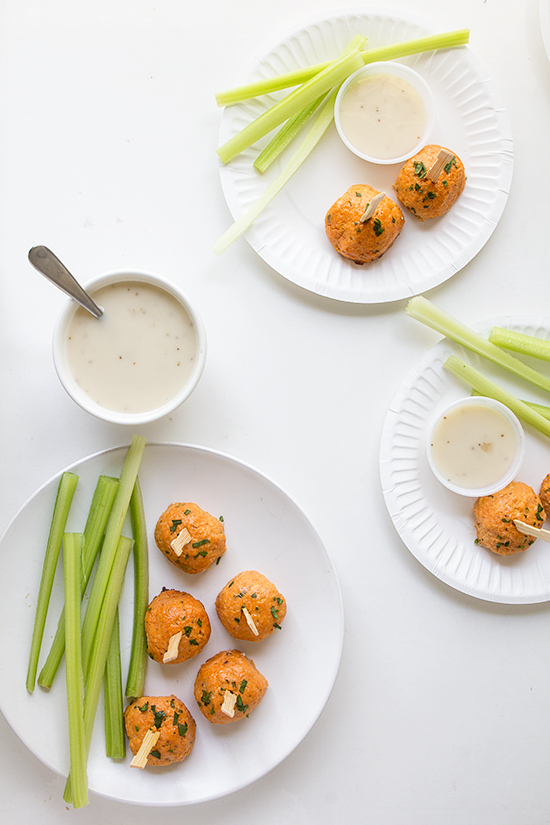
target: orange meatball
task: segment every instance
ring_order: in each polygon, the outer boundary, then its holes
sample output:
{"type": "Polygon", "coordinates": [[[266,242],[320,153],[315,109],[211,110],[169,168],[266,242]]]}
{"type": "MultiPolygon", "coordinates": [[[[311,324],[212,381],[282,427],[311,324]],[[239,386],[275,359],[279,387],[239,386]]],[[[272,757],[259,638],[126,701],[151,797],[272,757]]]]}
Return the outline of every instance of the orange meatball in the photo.
{"type": "Polygon", "coordinates": [[[167,696],[143,696],[132,701],[127,707],[124,714],[125,729],[131,751],[136,756],[148,731],[160,734],[150,752],[146,762],[147,766],[164,766],[184,760],[193,750],[196,731],[195,721],[184,703],[173,695],[167,696]]]}
{"type": "Polygon", "coordinates": [[[541,501],[544,510],[546,514],[550,514],[550,473],[542,481],[539,493],[539,497],[541,501]]]}
{"type": "Polygon", "coordinates": [[[286,614],[286,601],[275,585],[262,574],[255,571],[244,571],[229,581],[217,596],[215,604],[218,617],[225,628],[234,638],[249,641],[259,641],[270,635],[275,629],[279,629],[286,614]]]}
{"type": "Polygon", "coordinates": [[[145,614],[145,629],[148,653],[151,658],[160,663],[169,664],[177,664],[196,656],[204,647],[210,638],[211,628],[209,619],[203,604],[188,593],[172,589],[164,589],[150,603],[145,614]]]}
{"type": "Polygon", "coordinates": [[[439,145],[427,145],[415,155],[405,162],[399,173],[394,186],[399,201],[413,214],[422,221],[442,216],[450,209],[464,189],[466,178],[463,163],[456,154],[443,166],[438,178],[434,181],[427,176],[428,171],[437,159],[440,151],[443,147],[439,145]]]}
{"type": "Polygon", "coordinates": [[[513,481],[497,493],[480,497],[474,505],[474,517],[478,543],[499,555],[508,555],[523,551],[533,544],[535,539],[518,531],[513,522],[517,519],[535,527],[541,527],[546,517],[541,501],[533,489],[523,482],[513,481]]]}
{"type": "Polygon", "coordinates": [[[260,703],[268,687],[268,683],[264,676],[258,671],[253,661],[239,650],[227,650],[219,653],[207,660],[198,671],[194,687],[194,696],[202,713],[209,722],[221,725],[236,721],[249,715],[260,703]]]}
{"type": "Polygon", "coordinates": [[[325,228],[327,236],[337,252],[345,258],[352,260],[358,265],[376,260],[388,250],[398,236],[404,224],[404,216],[399,206],[386,196],[378,204],[372,216],[363,221],[367,208],[374,197],[380,194],[377,190],[366,184],[358,184],[349,188],[329,209],[325,218],[325,228]]]}
{"type": "Polygon", "coordinates": [[[215,518],[195,504],[187,502],[172,503],[160,517],[155,528],[155,541],[160,551],[174,564],[185,572],[191,574],[203,572],[219,559],[226,552],[226,542],[223,524],[220,519],[215,518]]]}

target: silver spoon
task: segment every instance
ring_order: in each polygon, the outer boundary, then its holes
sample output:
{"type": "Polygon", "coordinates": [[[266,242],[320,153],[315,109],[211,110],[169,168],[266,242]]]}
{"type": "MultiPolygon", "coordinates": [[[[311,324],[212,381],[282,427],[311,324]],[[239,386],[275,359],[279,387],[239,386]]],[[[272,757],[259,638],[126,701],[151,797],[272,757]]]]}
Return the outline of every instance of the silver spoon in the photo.
{"type": "Polygon", "coordinates": [[[30,263],[43,275],[97,318],[102,317],[103,311],[92,299],[58,258],[46,246],[35,246],[29,251],[28,256],[30,263]]]}

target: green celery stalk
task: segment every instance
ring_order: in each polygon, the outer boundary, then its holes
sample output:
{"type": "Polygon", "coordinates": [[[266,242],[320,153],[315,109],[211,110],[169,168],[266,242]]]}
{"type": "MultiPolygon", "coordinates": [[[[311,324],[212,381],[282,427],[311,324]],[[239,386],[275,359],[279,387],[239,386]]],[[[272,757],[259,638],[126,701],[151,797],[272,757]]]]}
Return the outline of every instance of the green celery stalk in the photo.
{"type": "Polygon", "coordinates": [[[550,421],[512,394],[454,355],[450,355],[444,364],[444,368],[460,379],[471,388],[484,396],[490,397],[506,405],[520,420],[534,428],[546,436],[550,438],[550,421]]]}
{"type": "Polygon", "coordinates": [[[282,100],[272,106],[250,123],[218,149],[218,154],[222,161],[226,163],[249,147],[310,103],[339,84],[350,74],[364,65],[359,49],[353,49],[331,63],[313,78],[305,83],[299,88],[291,92],[282,100]]]}
{"type": "Polygon", "coordinates": [[[406,311],[409,316],[421,322],[450,339],[519,377],[550,393],[550,379],[530,367],[525,365],[521,361],[495,345],[457,320],[422,296],[417,296],[409,301],[406,311]]]}
{"type": "MultiPolygon", "coordinates": [[[[245,100],[300,85],[310,80],[331,64],[324,62],[297,70],[240,86],[229,90],[220,92],[215,95],[218,106],[234,105],[245,100]]],[[[462,29],[449,32],[411,40],[363,51],[362,55],[364,63],[393,60],[418,53],[466,45],[469,41],[469,29],[462,29]]]]}
{"type": "MultiPolygon", "coordinates": [[[[522,403],[526,405],[543,417],[550,421],[550,407],[525,400],[526,399],[521,399],[522,403]]],[[[479,396],[483,394],[474,390],[472,393],[473,396],[479,396]]]]}
{"type": "Polygon", "coordinates": [[[145,614],[149,601],[148,595],[149,584],[148,548],[146,522],[139,477],[136,481],[130,502],[130,513],[134,543],[134,602],[132,644],[125,693],[129,697],[139,697],[143,695],[148,658],[147,653],[147,644],[144,624],[145,614]]]}
{"type": "Polygon", "coordinates": [[[489,341],[500,347],[541,360],[550,361],[550,341],[521,333],[494,326],[491,331],[489,337],[489,341]]]}
{"type": "MultiPolygon", "coordinates": [[[[84,595],[97,554],[99,550],[118,484],[118,479],[100,475],[95,489],[83,535],[83,548],[81,594],[81,600],[84,595]]],[[[65,647],[64,612],[64,607],[59,619],[56,633],[47,658],[38,678],[39,685],[45,688],[51,688],[56,673],[63,656],[65,647]]]]}
{"type": "Polygon", "coordinates": [[[224,251],[246,231],[256,218],[282,189],[313,150],[334,119],[334,103],[338,89],[334,89],[327,97],[316,119],[311,128],[287,165],[273,182],[266,189],[253,206],[236,221],[232,225],[216,243],[213,248],[214,252],[219,255],[224,251]]]}
{"type": "MultiPolygon", "coordinates": [[[[110,645],[115,617],[122,589],[126,567],[133,543],[131,539],[121,536],[118,543],[112,568],[106,584],[102,606],[98,621],[89,663],[83,714],[86,754],[88,754],[92,738],[93,727],[99,701],[107,657],[110,645]]],[[[71,803],[73,796],[73,779],[70,773],[65,786],[63,797],[66,802],[71,803]]]]}
{"type": "MultiPolygon", "coordinates": [[[[321,96],[310,103],[285,122],[257,157],[253,164],[257,170],[263,173],[292,141],[299,132],[309,121],[324,99],[325,95],[321,96]]],[[[367,39],[362,35],[356,35],[340,55],[340,57],[356,48],[361,50],[367,39]]]]}
{"type": "Polygon", "coordinates": [[[38,594],[26,681],[26,687],[29,692],[33,692],[35,686],[40,652],[56,569],[63,540],[63,536],[74,494],[78,481],[78,476],[69,472],[64,472],[60,478],[49,531],[38,594]]]}
{"type": "Polygon", "coordinates": [[[106,756],[115,759],[124,759],[126,752],[123,707],[122,676],[121,668],[119,615],[117,610],[115,615],[105,667],[104,678],[105,728],[106,756]]]}
{"type": "Polygon", "coordinates": [[[72,799],[75,809],[88,805],[87,761],[87,753],[85,740],[83,711],[84,703],[84,690],[82,668],[80,627],[80,605],[81,553],[82,535],[66,532],[63,543],[65,611],[66,620],[64,624],[66,644],[66,684],[68,716],[70,764],[70,774],[72,778],[72,799]]]}
{"type": "Polygon", "coordinates": [[[299,132],[309,121],[324,99],[322,95],[284,123],[276,134],[257,157],[252,165],[261,173],[265,172],[274,161],[285,149],[299,132]]]}
{"type": "Polygon", "coordinates": [[[145,438],[135,434],[129,447],[120,478],[114,501],[106,528],[104,541],[93,582],[90,592],[82,629],[82,650],[84,674],[86,680],[88,671],[92,645],[102,607],[102,602],[116,554],[119,539],[121,534],[145,445],[145,438]]]}

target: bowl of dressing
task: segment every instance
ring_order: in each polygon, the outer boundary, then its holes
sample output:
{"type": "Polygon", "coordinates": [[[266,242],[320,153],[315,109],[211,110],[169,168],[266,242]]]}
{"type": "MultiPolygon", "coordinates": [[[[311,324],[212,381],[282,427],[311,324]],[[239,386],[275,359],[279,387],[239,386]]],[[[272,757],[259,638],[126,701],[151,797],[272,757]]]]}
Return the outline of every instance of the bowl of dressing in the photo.
{"type": "Polygon", "coordinates": [[[335,103],[335,122],[337,130],[344,144],[361,159],[378,164],[394,164],[403,162],[418,152],[428,141],[433,128],[435,113],[433,96],[430,87],[421,75],[406,65],[388,61],[368,64],[351,74],[340,88],[335,103]]]}
{"type": "Polygon", "coordinates": [[[521,424],[515,414],[503,404],[490,398],[478,396],[470,396],[454,402],[438,413],[431,425],[428,440],[427,455],[430,466],[437,479],[450,490],[461,495],[475,497],[492,494],[502,489],[514,479],[522,463],[524,452],[524,432],[521,424]]]}
{"type": "Polygon", "coordinates": [[[63,309],[54,331],[53,348],[54,365],[63,387],[78,405],[96,417],[112,423],[135,425],[151,422],[169,414],[185,401],[195,388],[203,372],[206,356],[206,333],[200,315],[184,293],[174,284],[156,275],[136,272],[119,272],[102,276],[84,285],[86,290],[104,311],[98,320],[71,299],[63,309]]]}

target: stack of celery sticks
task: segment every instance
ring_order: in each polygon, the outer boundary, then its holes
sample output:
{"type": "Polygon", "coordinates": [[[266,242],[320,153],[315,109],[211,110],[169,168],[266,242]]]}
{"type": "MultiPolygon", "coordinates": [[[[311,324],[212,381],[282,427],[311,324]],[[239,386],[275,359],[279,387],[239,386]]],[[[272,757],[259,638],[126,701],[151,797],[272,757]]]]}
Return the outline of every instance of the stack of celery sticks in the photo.
{"type": "MultiPolygon", "coordinates": [[[[460,345],[543,391],[550,392],[550,378],[526,364],[508,352],[510,350],[545,361],[550,361],[550,342],[543,339],[493,326],[488,339],[477,333],[448,314],[422,296],[417,296],[409,301],[406,311],[409,316],[419,321],[460,345]]],[[[521,400],[455,355],[450,355],[444,363],[444,368],[457,377],[479,395],[490,397],[506,405],[520,420],[550,438],[550,407],[532,402],[521,400]]]]}
{"type": "Polygon", "coordinates": [[[38,685],[49,689],[65,654],[70,770],[63,798],[77,808],[88,804],[87,761],[102,684],[104,688],[106,755],[112,758],[124,758],[125,749],[118,607],[130,552],[134,547],[134,605],[131,653],[125,689],[126,696],[134,697],[143,695],[147,659],[144,620],[148,599],[148,553],[145,518],[138,473],[145,446],[145,438],[134,434],[119,478],[99,476],[83,533],[64,532],[79,478],[75,473],[66,472],[60,477],[46,548],[38,594],[26,682],[27,691],[33,692],[37,679],[38,664],[56,569],[62,547],[65,602],[51,648],[38,677],[38,685]],[[129,511],[133,540],[121,534],[129,511]],[[81,624],[81,602],[90,582],[90,589],[84,618],[81,624]]]}
{"type": "Polygon", "coordinates": [[[254,167],[262,174],[315,115],[312,125],[294,154],[281,172],[266,189],[257,202],[232,225],[216,243],[213,248],[216,254],[221,254],[246,231],[257,217],[281,190],[313,150],[334,119],[334,104],[339,88],[347,77],[367,63],[391,60],[424,52],[465,45],[469,40],[469,29],[463,29],[365,50],[367,37],[357,34],[338,57],[332,61],[311,66],[216,94],[218,106],[233,105],[248,99],[294,87],[292,91],[265,111],[219,148],[218,154],[223,163],[227,163],[274,130],[279,129],[254,161],[254,167]]]}

